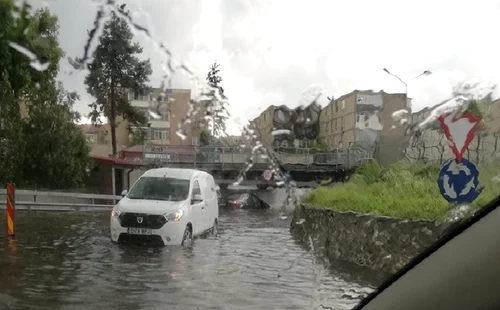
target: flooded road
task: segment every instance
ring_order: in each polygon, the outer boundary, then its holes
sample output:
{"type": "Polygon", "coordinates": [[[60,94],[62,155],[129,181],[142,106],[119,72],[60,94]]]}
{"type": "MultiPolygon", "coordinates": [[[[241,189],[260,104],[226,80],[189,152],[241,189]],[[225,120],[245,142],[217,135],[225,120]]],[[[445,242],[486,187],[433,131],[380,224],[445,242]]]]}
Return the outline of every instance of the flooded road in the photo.
{"type": "Polygon", "coordinates": [[[276,210],[269,210],[264,212],[254,213],[239,211],[232,213],[220,213],[220,236],[196,240],[193,249],[177,247],[156,248],[141,246],[111,244],[109,236],[109,213],[65,213],[22,211],[17,212],[17,240],[8,242],[4,237],[5,225],[3,218],[0,227],[2,245],[0,249],[0,309],[181,309],[226,309],[230,310],[247,309],[324,309],[321,304],[332,309],[351,309],[361,297],[370,291],[371,275],[350,266],[346,267],[336,266],[329,271],[302,247],[294,242],[289,232],[290,221],[280,219],[276,210]]]}

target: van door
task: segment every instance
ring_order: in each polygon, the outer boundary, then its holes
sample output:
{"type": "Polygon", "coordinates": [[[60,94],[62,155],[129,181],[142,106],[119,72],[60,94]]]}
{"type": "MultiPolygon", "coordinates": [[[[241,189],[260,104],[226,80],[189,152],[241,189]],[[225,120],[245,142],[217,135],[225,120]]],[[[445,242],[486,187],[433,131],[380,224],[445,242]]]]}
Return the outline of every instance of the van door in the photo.
{"type": "Polygon", "coordinates": [[[191,206],[190,204],[191,210],[191,221],[193,225],[193,235],[198,235],[204,231],[203,224],[203,217],[206,201],[201,190],[199,180],[194,180],[192,184],[191,191],[190,200],[191,206]],[[201,195],[203,201],[194,201],[193,199],[195,195],[201,195]]]}
{"type": "Polygon", "coordinates": [[[218,217],[218,198],[216,194],[216,190],[215,186],[211,180],[207,177],[202,179],[201,188],[205,198],[206,202],[206,207],[203,214],[204,226],[207,230],[213,227],[214,220],[218,217]]]}

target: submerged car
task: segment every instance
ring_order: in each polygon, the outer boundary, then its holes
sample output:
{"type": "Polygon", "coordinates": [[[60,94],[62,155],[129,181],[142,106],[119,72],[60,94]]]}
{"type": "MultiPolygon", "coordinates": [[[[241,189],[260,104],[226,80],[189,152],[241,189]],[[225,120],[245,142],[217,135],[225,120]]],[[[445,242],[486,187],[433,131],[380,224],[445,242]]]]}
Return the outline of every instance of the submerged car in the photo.
{"type": "Polygon", "coordinates": [[[265,202],[261,199],[254,193],[245,193],[241,194],[235,193],[236,194],[231,194],[224,198],[226,208],[231,209],[267,209],[271,206],[265,202]]]}
{"type": "Polygon", "coordinates": [[[123,197],[113,209],[111,214],[110,225],[111,238],[113,242],[142,241],[150,241],[166,245],[189,245],[194,237],[208,233],[217,234],[219,211],[217,192],[218,188],[215,183],[213,176],[205,172],[192,169],[159,168],[148,170],[135,182],[129,192],[124,191],[123,197]]]}

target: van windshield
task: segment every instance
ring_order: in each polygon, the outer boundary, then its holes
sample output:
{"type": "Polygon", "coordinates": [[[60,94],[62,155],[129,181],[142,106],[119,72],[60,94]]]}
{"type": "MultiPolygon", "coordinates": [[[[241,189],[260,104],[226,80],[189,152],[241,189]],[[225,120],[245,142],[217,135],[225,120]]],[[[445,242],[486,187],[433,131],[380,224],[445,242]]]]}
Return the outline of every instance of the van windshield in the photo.
{"type": "Polygon", "coordinates": [[[187,199],[189,192],[189,180],[160,177],[141,177],[132,188],[127,196],[130,199],[166,200],[167,201],[181,201],[187,199]]]}

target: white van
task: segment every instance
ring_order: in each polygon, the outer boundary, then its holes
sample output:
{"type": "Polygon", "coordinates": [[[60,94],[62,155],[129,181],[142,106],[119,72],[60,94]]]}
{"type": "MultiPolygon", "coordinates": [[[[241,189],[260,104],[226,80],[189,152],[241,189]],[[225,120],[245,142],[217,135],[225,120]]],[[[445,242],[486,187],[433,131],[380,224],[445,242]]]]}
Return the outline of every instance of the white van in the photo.
{"type": "Polygon", "coordinates": [[[210,232],[216,236],[218,229],[219,206],[216,192],[218,188],[215,183],[213,176],[203,171],[191,169],[160,168],[148,170],[137,180],[127,193],[126,189],[122,194],[123,197],[112,210],[110,224],[111,238],[113,242],[118,242],[130,240],[145,240],[156,241],[168,245],[190,245],[194,236],[198,236],[210,232]]]}

